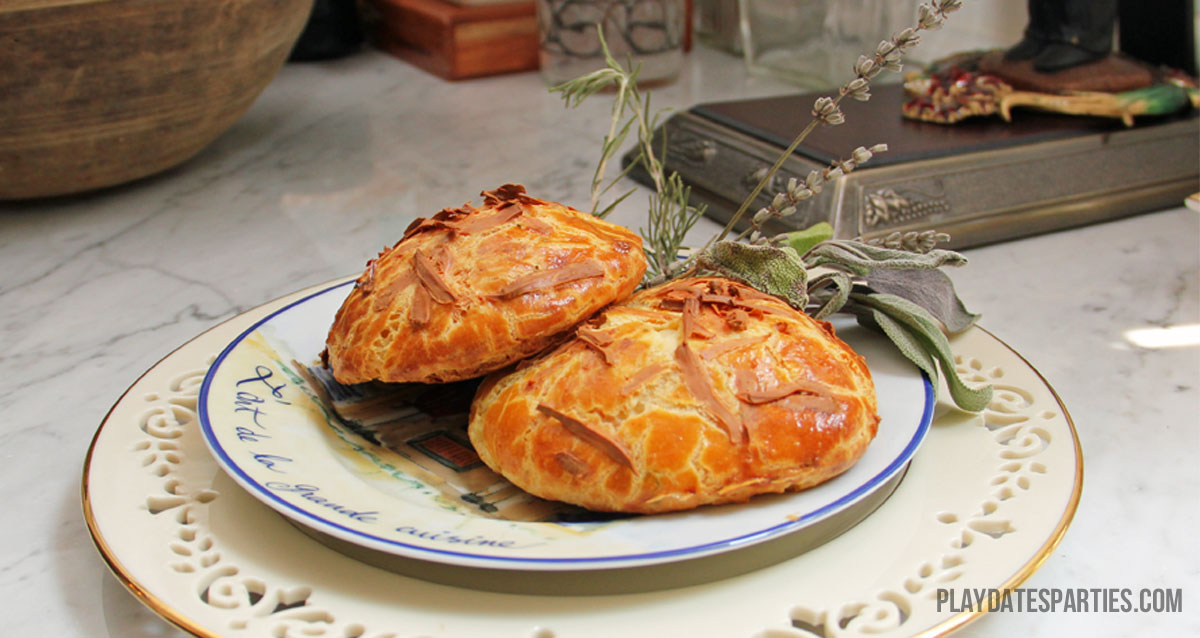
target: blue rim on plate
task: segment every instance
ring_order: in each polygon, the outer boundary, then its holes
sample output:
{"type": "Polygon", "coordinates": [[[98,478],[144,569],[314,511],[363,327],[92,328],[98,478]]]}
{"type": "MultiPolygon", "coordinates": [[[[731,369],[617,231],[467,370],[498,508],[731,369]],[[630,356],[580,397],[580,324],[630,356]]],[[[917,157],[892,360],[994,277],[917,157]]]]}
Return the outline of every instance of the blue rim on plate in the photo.
{"type": "MultiPolygon", "coordinates": [[[[913,376],[920,374],[924,393],[919,419],[910,437],[890,461],[867,479],[817,507],[785,517],[782,521],[716,538],[695,542],[681,541],[677,547],[587,555],[586,551],[566,556],[505,555],[501,553],[450,549],[431,543],[423,544],[367,532],[330,519],[318,506],[306,508],[289,501],[264,485],[263,481],[247,470],[231,455],[214,425],[210,408],[214,381],[231,356],[250,336],[287,313],[297,310],[351,285],[354,281],[345,281],[325,288],[286,305],[260,320],[239,335],[221,352],[210,367],[201,386],[198,403],[199,421],[205,442],[223,470],[251,495],[294,522],[366,548],[407,557],[455,565],[531,570],[595,569],[656,564],[706,556],[750,546],[797,531],[826,518],[857,502],[885,484],[908,464],[930,428],[934,406],[934,391],[929,379],[913,367],[913,376]]],[[[738,516],[742,505],[718,506],[721,516],[738,516]]],[[[614,525],[626,525],[628,521],[671,518],[675,513],[614,521],[614,525]]],[[[558,523],[516,523],[505,521],[507,525],[548,526],[558,523]]],[[[316,327],[323,340],[328,323],[316,327]]],[[[765,498],[787,499],[803,492],[765,498]]]]}

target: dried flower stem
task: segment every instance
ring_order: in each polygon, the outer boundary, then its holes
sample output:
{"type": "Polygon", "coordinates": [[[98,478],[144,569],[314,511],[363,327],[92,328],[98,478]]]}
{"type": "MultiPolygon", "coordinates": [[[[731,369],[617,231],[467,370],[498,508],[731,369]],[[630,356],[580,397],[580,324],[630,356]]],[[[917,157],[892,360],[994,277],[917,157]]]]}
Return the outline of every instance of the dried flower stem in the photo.
{"type": "Polygon", "coordinates": [[[762,208],[753,216],[750,227],[743,231],[734,241],[741,241],[749,236],[751,243],[764,243],[769,240],[762,235],[761,231],[764,224],[773,219],[786,217],[796,213],[800,204],[804,201],[821,192],[825,184],[835,180],[869,161],[875,154],[887,151],[887,145],[881,143],[873,146],[869,149],[860,146],[853,151],[849,159],[835,161],[821,171],[814,170],[809,173],[803,182],[794,177],[790,179],[785,189],[777,193],[770,204],[762,208]]]}
{"type": "Polygon", "coordinates": [[[896,250],[902,250],[921,254],[928,253],[936,247],[938,243],[949,241],[950,235],[934,230],[912,231],[904,232],[896,231],[886,236],[865,241],[866,244],[896,250]]]}

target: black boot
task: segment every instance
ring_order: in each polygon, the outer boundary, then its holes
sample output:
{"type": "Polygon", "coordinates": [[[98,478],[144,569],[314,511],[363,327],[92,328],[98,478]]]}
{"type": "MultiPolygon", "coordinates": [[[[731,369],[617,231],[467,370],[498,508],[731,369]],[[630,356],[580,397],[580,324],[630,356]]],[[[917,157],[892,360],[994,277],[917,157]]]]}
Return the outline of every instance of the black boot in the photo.
{"type": "Polygon", "coordinates": [[[1053,73],[1085,64],[1107,57],[1108,52],[1091,51],[1080,46],[1067,43],[1055,42],[1046,46],[1034,59],[1034,70],[1043,73],[1053,73]]]}
{"type": "Polygon", "coordinates": [[[1034,69],[1040,72],[1049,73],[1059,71],[1102,59],[1112,52],[1117,0],[1056,0],[1061,6],[1064,18],[1052,36],[1053,42],[1034,57],[1034,69]]]}
{"type": "Polygon", "coordinates": [[[1027,60],[1036,57],[1049,43],[1055,24],[1061,20],[1056,17],[1059,8],[1054,0],[1028,0],[1028,16],[1029,20],[1022,40],[1011,48],[1007,50],[1004,57],[1008,60],[1027,60]]]}

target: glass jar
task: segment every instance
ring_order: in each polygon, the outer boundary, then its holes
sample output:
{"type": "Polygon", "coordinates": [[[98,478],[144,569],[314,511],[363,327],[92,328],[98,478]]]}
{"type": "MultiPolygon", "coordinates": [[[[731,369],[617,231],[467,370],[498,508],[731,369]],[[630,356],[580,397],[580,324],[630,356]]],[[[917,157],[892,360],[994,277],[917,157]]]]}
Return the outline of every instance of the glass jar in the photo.
{"type": "Polygon", "coordinates": [[[596,26],[602,24],[605,40],[615,59],[625,65],[632,55],[634,64],[640,63],[639,84],[658,84],[670,82],[678,76],[682,63],[686,0],[536,0],[540,33],[540,71],[547,84],[556,85],[606,66],[596,26]]]}
{"type": "MultiPolygon", "coordinates": [[[[810,89],[826,89],[838,87],[852,77],[853,67],[859,55],[872,55],[879,42],[915,23],[916,0],[741,0],[740,18],[745,62],[751,71],[810,89]]],[[[881,76],[883,82],[892,79],[881,76]]],[[[899,81],[898,75],[891,81],[899,81]]]]}
{"type": "Polygon", "coordinates": [[[696,39],[707,46],[738,55],[742,55],[742,39],[739,16],[739,0],[694,0],[694,22],[696,39]]]}

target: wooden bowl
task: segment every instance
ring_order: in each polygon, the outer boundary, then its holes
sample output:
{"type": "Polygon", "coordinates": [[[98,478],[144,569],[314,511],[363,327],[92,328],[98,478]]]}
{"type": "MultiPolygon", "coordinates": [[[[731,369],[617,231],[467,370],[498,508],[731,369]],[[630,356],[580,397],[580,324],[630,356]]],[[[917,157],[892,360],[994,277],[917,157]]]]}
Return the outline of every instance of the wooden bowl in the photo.
{"type": "Polygon", "coordinates": [[[20,199],[70,194],[122,183],[162,171],[192,157],[232,124],[247,109],[285,61],[311,10],[312,0],[2,0],[0,10],[0,199],[20,199]]]}

